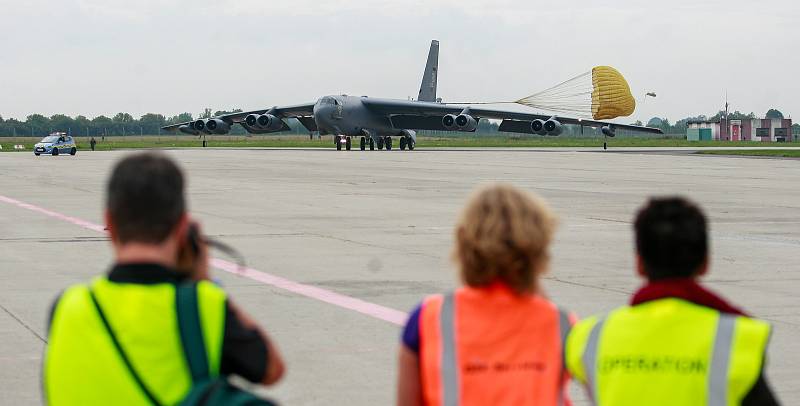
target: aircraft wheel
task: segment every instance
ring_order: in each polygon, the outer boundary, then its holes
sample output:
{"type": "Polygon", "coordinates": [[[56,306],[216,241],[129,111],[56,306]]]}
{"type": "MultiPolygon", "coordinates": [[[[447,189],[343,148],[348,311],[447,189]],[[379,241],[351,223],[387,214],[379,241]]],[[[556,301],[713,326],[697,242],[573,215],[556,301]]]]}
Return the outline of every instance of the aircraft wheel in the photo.
{"type": "Polygon", "coordinates": [[[377,141],[377,146],[378,150],[383,150],[384,144],[384,138],[380,137],[379,137],[377,141]]]}
{"type": "Polygon", "coordinates": [[[405,137],[401,137],[399,142],[401,151],[406,149],[406,139],[405,137]]]}
{"type": "Polygon", "coordinates": [[[409,151],[411,151],[415,149],[415,143],[413,139],[409,138],[407,141],[407,147],[409,151]]]}
{"type": "Polygon", "coordinates": [[[35,156],[40,156],[40,153],[34,153],[35,156]]]}
{"type": "Polygon", "coordinates": [[[391,137],[386,137],[385,142],[386,149],[387,151],[392,149],[392,141],[391,137]]]}
{"type": "Polygon", "coordinates": [[[374,141],[370,136],[369,143],[369,148],[371,151],[375,149],[375,145],[374,141]]]}
{"type": "Polygon", "coordinates": [[[351,137],[346,137],[346,150],[350,151],[352,146],[351,137]]]}
{"type": "Polygon", "coordinates": [[[363,151],[366,149],[366,141],[365,137],[360,137],[360,150],[363,151]]]}
{"type": "Polygon", "coordinates": [[[58,156],[59,154],[59,152],[57,148],[53,148],[52,151],[52,155],[54,156],[58,156]]]}
{"type": "Polygon", "coordinates": [[[337,136],[335,137],[334,138],[336,146],[336,148],[339,152],[342,148],[342,145],[340,137],[337,136]]]}

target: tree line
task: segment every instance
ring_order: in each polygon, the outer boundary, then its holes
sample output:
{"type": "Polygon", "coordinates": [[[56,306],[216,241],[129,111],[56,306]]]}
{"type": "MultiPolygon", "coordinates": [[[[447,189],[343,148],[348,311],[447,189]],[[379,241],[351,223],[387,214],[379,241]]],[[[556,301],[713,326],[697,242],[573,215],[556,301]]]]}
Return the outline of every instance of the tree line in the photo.
{"type": "MultiPolygon", "coordinates": [[[[190,113],[186,112],[170,117],[155,113],[148,113],[136,118],[128,113],[121,112],[111,117],[101,115],[90,119],[82,115],[72,117],[62,114],[56,114],[49,117],[41,114],[30,114],[24,121],[12,118],[5,119],[0,115],[0,136],[27,136],[42,137],[54,132],[67,132],[74,136],[90,136],[94,137],[109,136],[142,135],[152,135],[161,134],[161,127],[173,124],[232,113],[241,112],[241,108],[228,111],[214,111],[206,109],[195,117],[190,113]]],[[[307,132],[297,120],[287,120],[292,132],[302,134],[307,132]]],[[[233,126],[230,133],[234,135],[242,135],[247,133],[241,126],[233,126]]]]}
{"type": "MultiPolygon", "coordinates": [[[[101,115],[90,119],[82,115],[72,117],[62,114],[56,114],[49,117],[41,114],[30,114],[24,121],[12,118],[4,119],[0,115],[0,136],[28,136],[41,137],[53,132],[67,132],[74,136],[89,136],[98,137],[105,136],[150,135],[161,134],[161,127],[168,125],[227,114],[241,112],[241,109],[213,111],[207,108],[195,116],[187,112],[170,117],[154,113],[148,113],[136,118],[130,114],[121,112],[111,117],[101,115]]],[[[647,122],[647,126],[659,128],[666,134],[684,135],[690,121],[717,121],[726,114],[723,110],[711,116],[700,115],[681,119],[672,124],[668,118],[653,117],[647,122]]],[[[483,134],[498,133],[498,122],[486,120],[479,120],[477,132],[483,134]]],[[[575,126],[565,126],[564,136],[594,135],[593,131],[575,126]]],[[[308,134],[308,130],[295,119],[288,119],[287,123],[291,129],[289,133],[300,134],[308,134]]],[[[753,119],[757,116],[752,112],[747,114],[736,111],[727,115],[731,119],[753,119]]],[[[783,114],[775,109],[770,109],[764,116],[768,118],[784,118],[783,114]]],[[[248,133],[240,126],[233,126],[230,135],[243,135],[248,133]]],[[[425,131],[426,134],[444,136],[452,133],[441,131],[425,131]]],[[[793,133],[800,134],[800,122],[793,125],[793,133]]],[[[636,121],[633,125],[643,125],[642,121],[636,121]]]]}

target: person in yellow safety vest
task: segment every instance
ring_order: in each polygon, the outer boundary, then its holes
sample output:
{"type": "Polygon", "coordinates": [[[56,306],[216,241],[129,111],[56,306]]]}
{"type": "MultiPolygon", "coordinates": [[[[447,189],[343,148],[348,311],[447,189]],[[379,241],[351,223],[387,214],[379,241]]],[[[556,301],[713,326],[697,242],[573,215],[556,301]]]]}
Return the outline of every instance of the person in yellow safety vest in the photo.
{"type": "Polygon", "coordinates": [[[181,283],[196,279],[198,313],[211,376],[238,375],[252,382],[269,385],[279,380],[284,369],[280,354],[261,328],[234,304],[222,289],[208,280],[208,252],[204,242],[189,248],[189,228],[199,226],[187,216],[184,192],[184,178],[178,166],[163,154],[141,153],[126,157],[116,165],[107,186],[105,220],[114,251],[115,263],[107,275],[67,288],[56,301],[51,312],[48,345],[46,349],[43,375],[45,400],[51,405],[99,405],[176,404],[186,396],[191,386],[192,378],[183,350],[176,312],[176,286],[181,283]]]}
{"type": "Polygon", "coordinates": [[[468,203],[456,229],[454,254],[465,286],[449,294],[429,296],[411,314],[404,330],[400,348],[397,401],[398,405],[539,405],[550,406],[571,404],[566,391],[568,380],[563,360],[563,344],[574,318],[546,298],[540,279],[547,272],[549,261],[549,245],[555,229],[555,217],[540,199],[509,186],[495,185],[480,189],[468,203]]]}
{"type": "Polygon", "coordinates": [[[569,334],[566,350],[567,366],[573,377],[584,384],[594,405],[608,406],[645,405],[699,405],[722,406],[745,405],[773,405],[778,404],[766,381],[763,370],[770,329],[767,323],[747,316],[740,310],[699,284],[696,280],[706,274],[709,267],[708,240],[705,216],[695,204],[678,197],[653,198],[640,210],[635,219],[636,260],[637,272],[648,281],[632,298],[630,305],[616,309],[605,315],[588,318],[575,325],[569,334]]]}

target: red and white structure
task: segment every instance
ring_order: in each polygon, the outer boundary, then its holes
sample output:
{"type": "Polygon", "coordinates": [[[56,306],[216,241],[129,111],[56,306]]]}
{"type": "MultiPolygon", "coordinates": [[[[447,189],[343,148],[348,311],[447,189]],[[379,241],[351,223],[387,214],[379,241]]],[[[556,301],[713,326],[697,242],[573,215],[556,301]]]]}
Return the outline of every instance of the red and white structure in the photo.
{"type": "Polygon", "coordinates": [[[716,121],[690,121],[686,124],[688,129],[709,128],[712,130],[712,139],[724,141],[751,141],[774,142],[791,142],[795,141],[792,135],[792,119],[728,119],[722,118],[716,121]]]}

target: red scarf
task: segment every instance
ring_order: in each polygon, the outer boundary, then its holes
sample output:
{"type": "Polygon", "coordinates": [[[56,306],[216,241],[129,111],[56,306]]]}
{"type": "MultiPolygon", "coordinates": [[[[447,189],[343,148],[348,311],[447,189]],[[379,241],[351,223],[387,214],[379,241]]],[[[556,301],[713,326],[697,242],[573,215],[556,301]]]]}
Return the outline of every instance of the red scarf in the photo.
{"type": "Polygon", "coordinates": [[[631,300],[631,305],[636,305],[650,301],[666,298],[677,298],[685,300],[701,306],[709,307],[724,313],[747,316],[745,312],[699,284],[693,278],[673,278],[654,281],[651,281],[637,291],[631,300]]]}

